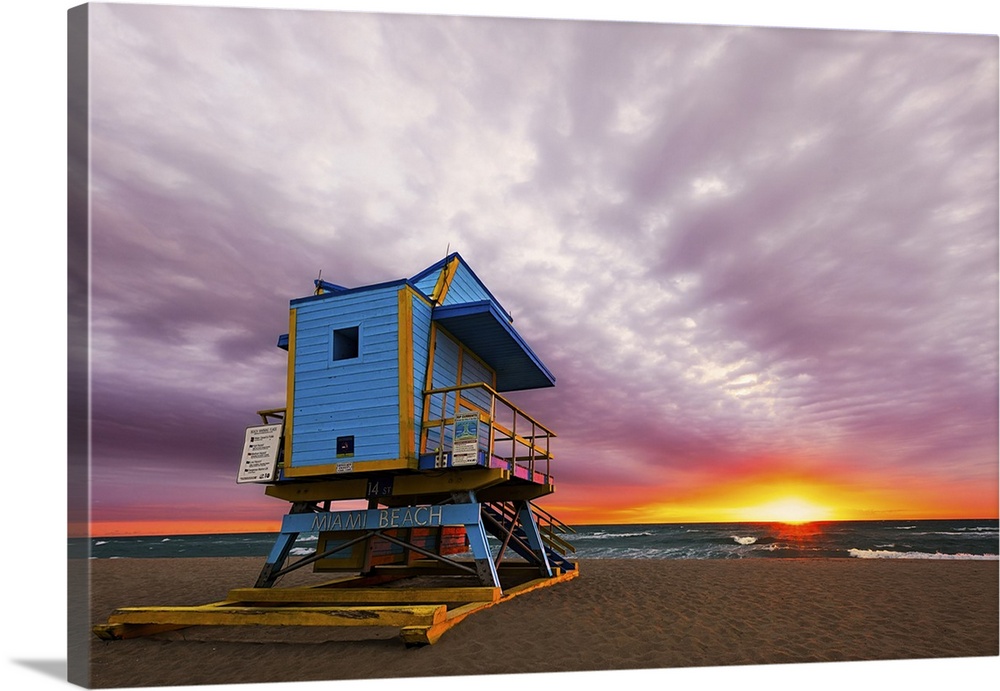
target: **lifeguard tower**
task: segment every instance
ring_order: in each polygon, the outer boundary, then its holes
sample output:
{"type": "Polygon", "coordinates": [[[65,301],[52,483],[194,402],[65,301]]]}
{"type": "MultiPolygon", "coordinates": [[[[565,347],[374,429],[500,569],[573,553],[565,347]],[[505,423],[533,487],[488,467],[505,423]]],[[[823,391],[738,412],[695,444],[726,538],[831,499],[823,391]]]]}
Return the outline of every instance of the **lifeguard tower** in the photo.
{"type": "Polygon", "coordinates": [[[501,395],[505,392],[553,386],[556,380],[513,327],[511,317],[458,253],[454,253],[410,278],[351,289],[316,279],[314,294],[290,301],[289,331],[278,339],[278,346],[288,351],[287,406],[258,412],[264,424],[247,429],[240,482],[266,482],[265,494],[292,503],[277,541],[255,586],[269,588],[286,569],[312,564],[316,570],[373,572],[378,566],[407,564],[426,558],[460,572],[473,571],[483,586],[502,587],[497,569],[508,549],[546,577],[576,568],[565,556],[569,544],[557,536],[567,528],[531,502],[553,492],[551,440],[556,434],[501,395]],[[300,533],[319,533],[316,555],[285,568],[291,546],[300,533]],[[336,502],[366,500],[367,508],[333,511],[336,502]],[[474,563],[468,566],[447,555],[465,551],[468,544],[474,563]],[[500,554],[493,554],[487,535],[499,541],[500,554]]]}
{"type": "MultiPolygon", "coordinates": [[[[568,556],[574,549],[562,536],[571,530],[533,502],[555,491],[551,469],[553,432],[502,395],[508,392],[554,386],[555,379],[516,330],[509,314],[458,253],[453,253],[410,278],[351,288],[316,279],[313,293],[290,301],[288,332],[276,342],[288,355],[286,406],[258,411],[261,423],[247,428],[237,482],[263,484],[267,495],[291,505],[254,587],[231,591],[227,601],[207,606],[185,623],[380,624],[399,626],[406,644],[432,644],[443,632],[475,610],[534,589],[577,576],[577,566],[568,556]],[[276,588],[279,577],[309,565],[315,571],[349,575],[314,587],[276,588]],[[302,535],[316,536],[315,553],[291,559],[294,542],[302,535]],[[369,587],[393,581],[434,577],[434,587],[369,587]]],[[[172,623],[171,616],[128,618],[121,609],[111,620],[120,624],[172,623]]],[[[106,637],[121,637],[128,626],[102,627],[106,637]]]]}

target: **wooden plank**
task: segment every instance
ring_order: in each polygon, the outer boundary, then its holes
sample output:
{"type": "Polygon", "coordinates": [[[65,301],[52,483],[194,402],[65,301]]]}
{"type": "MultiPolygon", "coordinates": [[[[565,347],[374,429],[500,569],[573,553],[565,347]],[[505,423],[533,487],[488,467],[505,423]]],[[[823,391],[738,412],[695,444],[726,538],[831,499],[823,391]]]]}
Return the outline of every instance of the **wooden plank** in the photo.
{"type": "Polygon", "coordinates": [[[501,588],[485,587],[434,587],[430,588],[361,588],[339,589],[303,588],[241,588],[231,590],[228,595],[229,600],[238,602],[273,603],[337,603],[341,604],[354,603],[369,603],[409,605],[484,602],[497,602],[501,596],[501,588]]]}
{"type": "Polygon", "coordinates": [[[122,640],[147,636],[187,628],[187,625],[166,625],[152,624],[144,625],[122,624],[104,624],[95,626],[91,629],[97,637],[103,640],[122,640]]]}
{"type": "Polygon", "coordinates": [[[357,575],[338,578],[318,584],[312,587],[321,588],[350,588],[363,587],[382,584],[399,580],[407,577],[403,575],[385,574],[380,575],[362,576],[357,575]]]}
{"type": "Polygon", "coordinates": [[[555,489],[553,484],[517,484],[509,483],[496,487],[490,487],[477,491],[477,497],[481,502],[525,500],[530,501],[553,493],[555,489]]]}
{"type": "Polygon", "coordinates": [[[579,575],[579,568],[573,571],[563,572],[552,578],[539,578],[509,589],[498,601],[490,603],[472,603],[448,611],[446,620],[429,625],[413,625],[401,627],[400,637],[407,646],[420,646],[433,644],[437,642],[443,634],[474,613],[540,588],[548,587],[564,581],[573,579],[579,575]]]}
{"type": "MultiPolygon", "coordinates": [[[[390,575],[400,578],[419,576],[448,575],[469,575],[454,567],[439,561],[418,561],[405,565],[384,565],[375,567],[372,572],[377,575],[390,575]]],[[[466,567],[474,568],[474,562],[467,560],[454,560],[466,567]]]]}
{"type": "MultiPolygon", "coordinates": [[[[407,475],[397,475],[394,480],[393,495],[380,498],[390,501],[394,498],[405,506],[407,496],[426,495],[471,490],[478,490],[506,481],[509,477],[505,470],[488,468],[469,468],[443,472],[439,475],[430,476],[421,474],[407,475]]],[[[344,476],[344,479],[334,479],[315,482],[293,483],[265,486],[265,495],[288,501],[310,501],[364,499],[367,495],[367,481],[363,478],[344,476]]],[[[399,469],[404,467],[405,460],[396,460],[384,466],[375,461],[359,462],[355,464],[358,470],[374,470],[399,469]]],[[[293,473],[299,475],[312,474],[315,468],[293,473]]],[[[336,466],[328,466],[327,470],[332,474],[336,466]]],[[[286,468],[286,475],[290,476],[286,468]]]]}
{"type": "Polygon", "coordinates": [[[107,641],[142,636],[199,625],[220,626],[260,625],[283,626],[386,626],[399,628],[401,638],[407,646],[421,646],[436,643],[443,634],[473,613],[529,592],[577,577],[579,568],[568,572],[556,570],[556,577],[532,579],[501,594],[500,588],[467,587],[399,589],[350,588],[355,584],[369,584],[369,579],[361,578],[309,587],[280,589],[235,589],[228,600],[200,606],[172,607],[135,607],[116,610],[105,624],[92,627],[95,635],[107,641]],[[378,597],[390,598],[406,594],[408,605],[383,606],[287,606],[282,602],[300,602],[305,597],[345,603],[345,595],[359,602],[378,597]],[[269,597],[271,606],[244,606],[240,602],[259,601],[269,597]],[[442,602],[467,602],[450,610],[442,602]],[[433,600],[435,604],[417,605],[413,601],[433,600]]]}
{"type": "Polygon", "coordinates": [[[414,384],[413,377],[414,360],[413,353],[413,339],[412,290],[407,285],[399,289],[397,299],[397,344],[398,392],[399,396],[398,407],[398,415],[399,457],[410,461],[414,469],[417,465],[417,457],[414,438],[415,430],[415,415],[413,393],[414,384]]]}
{"type": "Polygon", "coordinates": [[[558,583],[574,579],[579,576],[579,565],[574,570],[563,572],[557,568],[553,568],[557,575],[552,578],[541,578],[521,584],[510,589],[505,592],[501,602],[514,597],[539,589],[552,586],[558,583]]]}
{"type": "MultiPolygon", "coordinates": [[[[405,459],[392,459],[362,460],[346,458],[344,462],[351,462],[355,468],[350,472],[355,473],[410,469],[410,462],[405,459]]],[[[338,470],[338,463],[317,465],[307,465],[291,468],[286,468],[285,473],[286,477],[298,477],[303,478],[311,476],[336,475],[338,470]]],[[[360,497],[322,497],[319,499],[335,499],[364,498],[364,494],[360,497]]],[[[285,498],[276,493],[271,496],[285,498]]]]}
{"type": "Polygon", "coordinates": [[[109,618],[108,624],[147,624],[188,626],[199,625],[222,626],[264,625],[273,626],[429,626],[445,621],[447,608],[443,605],[421,605],[417,606],[291,607],[247,607],[237,606],[220,608],[204,607],[135,607],[116,610],[109,618]]]}
{"type": "Polygon", "coordinates": [[[454,278],[460,263],[457,257],[454,257],[442,267],[432,292],[431,299],[434,304],[442,304],[454,278]]]}
{"type": "MultiPolygon", "coordinates": [[[[170,624],[137,624],[109,623],[92,627],[93,633],[103,640],[120,640],[147,636],[170,631],[186,628],[186,625],[170,624]]],[[[231,604],[229,600],[223,600],[199,606],[200,609],[207,609],[221,607],[231,604]]]]}
{"type": "Polygon", "coordinates": [[[297,313],[297,308],[290,308],[287,357],[286,392],[286,411],[283,430],[284,438],[283,461],[286,470],[292,467],[292,450],[293,418],[295,387],[295,372],[297,313]]]}

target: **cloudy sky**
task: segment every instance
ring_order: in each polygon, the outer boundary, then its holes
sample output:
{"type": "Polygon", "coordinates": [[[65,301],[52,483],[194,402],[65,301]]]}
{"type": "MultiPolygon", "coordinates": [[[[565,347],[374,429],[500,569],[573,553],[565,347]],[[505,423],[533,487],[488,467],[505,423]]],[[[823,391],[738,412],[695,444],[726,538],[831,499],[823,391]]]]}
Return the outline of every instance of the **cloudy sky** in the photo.
{"type": "Polygon", "coordinates": [[[998,72],[996,36],[458,17],[96,4],[90,9],[91,118],[93,521],[107,529],[184,517],[208,526],[262,520],[272,527],[288,506],[234,481],[245,429],[257,409],[284,405],[285,353],[274,344],[287,329],[288,300],[310,294],[315,276],[349,287],[410,276],[457,249],[513,316],[515,326],[558,379],[555,388],[510,397],[557,433],[557,492],[541,504],[572,523],[751,519],[776,502],[798,500],[837,518],[996,517],[998,480],[998,72]]]}

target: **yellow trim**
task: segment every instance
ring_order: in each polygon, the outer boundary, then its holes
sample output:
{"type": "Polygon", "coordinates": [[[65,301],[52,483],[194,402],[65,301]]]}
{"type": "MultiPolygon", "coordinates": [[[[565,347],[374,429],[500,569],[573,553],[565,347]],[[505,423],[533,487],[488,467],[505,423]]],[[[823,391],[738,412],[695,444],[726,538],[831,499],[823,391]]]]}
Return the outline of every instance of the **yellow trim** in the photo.
{"type": "Polygon", "coordinates": [[[429,306],[433,307],[433,302],[429,299],[423,293],[418,290],[412,289],[412,286],[406,286],[411,289],[411,293],[425,304],[429,306]]]}
{"type": "MultiPolygon", "coordinates": [[[[237,588],[229,591],[228,600],[261,603],[352,604],[358,603],[399,604],[409,605],[443,603],[497,602],[501,596],[501,589],[497,587],[472,586],[387,588],[383,587],[369,587],[327,588],[307,586],[303,587],[262,588],[237,588]]],[[[337,536],[342,539],[347,536],[341,533],[337,536]]]]}
{"type": "MultiPolygon", "coordinates": [[[[424,387],[424,391],[430,390],[433,383],[433,376],[437,337],[437,325],[431,321],[431,326],[428,347],[427,369],[425,377],[424,387]]],[[[426,424],[429,419],[430,412],[427,398],[425,395],[422,399],[421,434],[420,443],[420,454],[428,452],[426,448],[427,444],[426,424]]]]}
{"type": "Polygon", "coordinates": [[[284,626],[432,626],[446,621],[446,604],[433,605],[391,606],[356,606],[348,607],[326,606],[297,607],[293,606],[264,608],[253,606],[185,606],[133,607],[116,609],[108,618],[109,624],[148,624],[188,626],[203,625],[228,626],[255,625],[284,626]]]}
{"type": "MultiPolygon", "coordinates": [[[[232,591],[231,599],[202,606],[122,608],[111,613],[107,624],[96,625],[91,629],[102,640],[114,640],[144,636],[164,631],[198,625],[345,626],[385,626],[398,628],[400,637],[406,644],[423,645],[436,643],[443,634],[474,613],[535,590],[579,577],[580,565],[570,571],[554,568],[552,578],[537,578],[505,590],[485,587],[363,590],[358,588],[319,589],[309,593],[306,589],[244,589],[232,591]],[[352,603],[367,598],[400,601],[404,604],[358,605],[352,603]],[[291,603],[298,597],[314,604],[298,607],[291,603]],[[458,598],[469,603],[449,609],[448,604],[459,604],[458,598]]],[[[390,575],[412,575],[422,573],[423,568],[398,569],[381,567],[378,572],[390,575]]],[[[518,573],[524,568],[503,564],[502,572],[518,573]]],[[[345,585],[364,584],[363,578],[336,581],[345,585]]]]}
{"type": "MultiPolygon", "coordinates": [[[[431,417],[428,404],[429,400],[427,394],[431,391],[434,365],[437,355],[436,350],[437,338],[439,333],[456,345],[458,352],[456,367],[456,378],[454,386],[461,388],[465,357],[469,357],[481,365],[491,378],[491,382],[481,382],[493,389],[496,383],[496,371],[447,330],[436,323],[432,322],[431,341],[428,374],[425,380],[423,403],[423,412],[421,422],[421,453],[427,453],[426,435],[431,417]]],[[[459,396],[456,396],[452,415],[456,415],[461,410],[459,396]]]]}
{"type": "Polygon", "coordinates": [[[295,483],[283,483],[265,486],[265,495],[292,502],[355,499],[362,499],[366,497],[367,489],[367,480],[362,477],[353,476],[338,480],[295,483]]]}
{"type": "Polygon", "coordinates": [[[472,602],[466,605],[447,610],[446,621],[428,626],[404,626],[400,628],[400,636],[407,645],[424,645],[436,643],[442,635],[475,612],[491,607],[525,593],[575,578],[579,575],[579,565],[573,571],[562,572],[558,569],[554,569],[555,576],[548,578],[539,578],[506,590],[498,601],[482,603],[472,602]]]}
{"type": "Polygon", "coordinates": [[[555,486],[551,482],[547,484],[533,483],[508,484],[494,488],[485,488],[481,490],[476,490],[476,497],[481,502],[525,500],[529,501],[555,493],[555,486]]]}
{"type": "MultiPolygon", "coordinates": [[[[449,339],[457,345],[460,351],[460,359],[467,355],[480,364],[485,369],[492,375],[493,382],[483,382],[495,388],[496,373],[494,369],[474,352],[466,347],[458,338],[453,335],[445,328],[435,324],[437,329],[449,339]]],[[[461,367],[459,367],[458,375],[458,379],[454,385],[461,386],[461,367]]]]}
{"type": "Polygon", "coordinates": [[[294,375],[295,355],[297,312],[296,308],[291,308],[289,318],[288,352],[286,386],[286,409],[284,419],[284,459],[285,473],[287,474],[290,469],[292,461],[292,442],[294,395],[294,375]]]}
{"type": "Polygon", "coordinates": [[[463,397],[459,394],[458,399],[459,409],[466,409],[480,413],[480,420],[488,424],[492,422],[492,415],[490,411],[485,409],[474,402],[463,397]]]}
{"type": "Polygon", "coordinates": [[[439,275],[433,291],[431,297],[433,303],[438,305],[443,304],[446,295],[460,263],[457,255],[443,267],[439,275]]]}
{"type": "Polygon", "coordinates": [[[353,474],[372,471],[406,469],[412,469],[412,463],[407,459],[389,459],[365,461],[358,461],[348,457],[337,463],[290,468],[285,467],[285,476],[290,478],[295,477],[306,477],[320,475],[335,475],[348,476],[353,474]],[[337,473],[337,467],[350,462],[353,466],[352,471],[337,473]]]}
{"type": "MultiPolygon", "coordinates": [[[[458,341],[458,355],[456,367],[456,385],[459,386],[463,384],[463,374],[465,354],[465,347],[458,341]]],[[[455,396],[453,415],[457,416],[460,411],[460,395],[455,396]]]]}
{"type": "MultiPolygon", "coordinates": [[[[508,470],[493,468],[469,468],[467,469],[439,471],[436,475],[418,474],[397,475],[394,479],[392,497],[401,497],[483,489],[509,480],[511,476],[508,470]]],[[[354,475],[343,474],[343,479],[331,479],[314,482],[276,484],[265,487],[266,496],[289,501],[310,501],[362,499],[366,497],[367,479],[354,475]]]]}
{"type": "Polygon", "coordinates": [[[399,458],[411,460],[415,469],[417,461],[414,438],[415,428],[414,391],[413,382],[414,366],[413,343],[413,320],[412,289],[406,285],[398,291],[398,373],[399,395],[399,458]]]}

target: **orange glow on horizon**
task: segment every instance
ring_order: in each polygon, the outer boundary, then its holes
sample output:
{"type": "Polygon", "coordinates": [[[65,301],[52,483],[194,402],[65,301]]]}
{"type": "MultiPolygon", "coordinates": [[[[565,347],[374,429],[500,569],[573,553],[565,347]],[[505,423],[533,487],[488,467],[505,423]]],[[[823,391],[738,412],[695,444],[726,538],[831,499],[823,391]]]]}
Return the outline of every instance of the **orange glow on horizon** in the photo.
{"type": "Polygon", "coordinates": [[[787,497],[746,509],[746,516],[743,520],[749,522],[773,522],[784,523],[792,525],[831,520],[834,514],[832,510],[803,499],[796,497],[787,497]]]}
{"type": "MultiPolygon", "coordinates": [[[[135,521],[93,522],[90,527],[90,537],[122,537],[219,534],[246,533],[275,533],[280,530],[281,520],[269,520],[245,521],[208,521],[188,520],[166,521],[162,520],[152,521],[135,521]]],[[[70,536],[79,536],[79,532],[75,533],[71,527],[70,536]]]]}
{"type": "Polygon", "coordinates": [[[870,472],[860,474],[849,467],[833,464],[797,464],[794,459],[755,459],[738,468],[730,468],[723,478],[693,473],[672,484],[626,487],[612,493],[607,486],[561,487],[557,497],[541,499],[542,506],[568,525],[668,523],[724,523],[757,522],[796,524],[815,522],[867,520],[899,520],[998,519],[998,504],[995,487],[979,481],[908,476],[902,478],[882,477],[870,472]],[[800,465],[813,470],[801,470],[800,465]]]}
{"type": "MultiPolygon", "coordinates": [[[[610,478],[608,484],[560,484],[557,493],[540,498],[536,504],[569,526],[671,523],[780,523],[795,525],[817,522],[867,520],[998,519],[998,504],[995,484],[978,479],[929,477],[916,475],[882,476],[873,471],[860,472],[846,464],[809,462],[796,459],[755,458],[721,472],[708,468],[660,478],[659,483],[618,485],[610,478]]],[[[232,516],[225,518],[217,512],[198,520],[199,508],[190,506],[183,520],[164,520],[160,511],[124,520],[123,514],[92,522],[90,526],[70,525],[70,535],[102,537],[215,534],[228,533],[274,533],[280,530],[282,516],[242,519],[232,516]]],[[[241,516],[257,516],[256,509],[241,510],[241,516]]]]}

